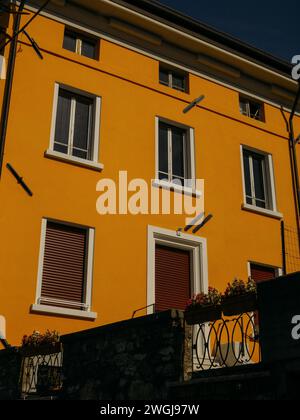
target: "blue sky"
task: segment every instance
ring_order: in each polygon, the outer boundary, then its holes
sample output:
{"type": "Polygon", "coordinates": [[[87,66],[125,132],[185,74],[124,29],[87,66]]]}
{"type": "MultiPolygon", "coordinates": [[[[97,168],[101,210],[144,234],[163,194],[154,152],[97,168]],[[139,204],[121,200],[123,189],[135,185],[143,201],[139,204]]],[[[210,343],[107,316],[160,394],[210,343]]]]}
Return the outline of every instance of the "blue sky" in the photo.
{"type": "Polygon", "coordinates": [[[216,0],[212,1],[190,0],[158,0],[162,3],[185,14],[193,17],[202,22],[210,25],[256,47],[272,54],[287,61],[291,61],[292,56],[300,54],[300,0],[289,0],[285,1],[279,0],[216,0]]]}

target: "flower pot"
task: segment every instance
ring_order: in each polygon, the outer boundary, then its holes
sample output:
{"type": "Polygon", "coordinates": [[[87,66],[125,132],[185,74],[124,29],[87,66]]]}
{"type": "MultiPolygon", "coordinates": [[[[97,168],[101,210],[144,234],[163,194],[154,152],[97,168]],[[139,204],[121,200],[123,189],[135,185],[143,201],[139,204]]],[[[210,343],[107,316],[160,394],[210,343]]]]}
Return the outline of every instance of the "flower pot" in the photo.
{"type": "Polygon", "coordinates": [[[217,321],[215,320],[221,319],[222,315],[221,307],[211,306],[207,306],[209,307],[200,307],[191,309],[186,311],[185,314],[185,319],[188,325],[193,325],[200,324],[208,322],[217,321]]]}
{"type": "Polygon", "coordinates": [[[62,349],[62,346],[60,342],[53,342],[55,343],[41,344],[43,345],[33,346],[26,346],[21,348],[21,353],[23,357],[27,357],[43,355],[49,355],[53,354],[60,353],[62,349]]]}
{"type": "Polygon", "coordinates": [[[255,293],[247,294],[227,297],[222,299],[222,311],[225,316],[232,316],[254,311],[257,310],[257,297],[255,293]]]}

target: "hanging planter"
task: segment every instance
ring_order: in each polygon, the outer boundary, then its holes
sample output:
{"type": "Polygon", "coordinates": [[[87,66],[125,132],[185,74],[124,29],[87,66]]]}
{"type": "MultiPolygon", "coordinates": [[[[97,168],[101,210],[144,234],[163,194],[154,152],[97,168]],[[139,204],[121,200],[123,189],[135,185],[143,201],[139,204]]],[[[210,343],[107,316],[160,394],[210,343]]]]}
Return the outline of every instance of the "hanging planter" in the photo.
{"type": "Polygon", "coordinates": [[[225,316],[232,316],[254,311],[257,309],[257,289],[256,284],[250,277],[247,282],[247,283],[242,280],[235,279],[232,283],[229,283],[226,290],[224,295],[222,297],[222,311],[225,316]]]}
{"type": "Polygon", "coordinates": [[[53,354],[60,353],[62,349],[62,346],[60,342],[55,342],[57,343],[41,344],[43,345],[31,346],[32,345],[26,346],[21,348],[21,352],[24,357],[38,356],[49,355],[53,354]]]}
{"type": "Polygon", "coordinates": [[[26,357],[41,355],[49,355],[61,352],[62,344],[61,346],[60,340],[59,333],[55,331],[51,331],[47,330],[46,333],[42,334],[35,330],[30,336],[25,335],[22,340],[21,352],[23,356],[28,356],[26,357]]]}
{"type": "Polygon", "coordinates": [[[233,296],[223,298],[222,303],[222,311],[225,316],[232,316],[241,314],[249,312],[253,312],[257,310],[257,295],[254,293],[248,293],[248,294],[233,296]]]}
{"type": "Polygon", "coordinates": [[[201,324],[209,322],[212,322],[221,319],[222,315],[222,313],[221,306],[208,306],[206,307],[196,307],[185,312],[185,320],[188,325],[192,325],[201,324]]]}
{"type": "Polygon", "coordinates": [[[221,294],[215,288],[209,287],[208,294],[201,293],[194,296],[188,303],[185,314],[185,319],[188,325],[194,325],[209,322],[215,321],[221,318],[222,313],[220,305],[221,301],[221,294]]]}

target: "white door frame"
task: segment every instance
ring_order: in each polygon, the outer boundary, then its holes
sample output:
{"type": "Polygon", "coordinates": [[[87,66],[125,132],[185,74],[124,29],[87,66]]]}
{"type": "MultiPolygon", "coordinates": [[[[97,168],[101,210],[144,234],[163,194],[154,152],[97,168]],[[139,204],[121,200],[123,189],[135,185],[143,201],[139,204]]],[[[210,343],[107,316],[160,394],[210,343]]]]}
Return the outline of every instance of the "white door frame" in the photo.
{"type": "Polygon", "coordinates": [[[155,296],[155,246],[158,244],[176,248],[191,252],[192,258],[191,277],[192,275],[192,293],[196,294],[201,292],[208,293],[208,274],[207,251],[207,240],[196,236],[162,228],[152,226],[148,226],[148,245],[147,268],[147,314],[151,314],[154,312],[155,296]]]}

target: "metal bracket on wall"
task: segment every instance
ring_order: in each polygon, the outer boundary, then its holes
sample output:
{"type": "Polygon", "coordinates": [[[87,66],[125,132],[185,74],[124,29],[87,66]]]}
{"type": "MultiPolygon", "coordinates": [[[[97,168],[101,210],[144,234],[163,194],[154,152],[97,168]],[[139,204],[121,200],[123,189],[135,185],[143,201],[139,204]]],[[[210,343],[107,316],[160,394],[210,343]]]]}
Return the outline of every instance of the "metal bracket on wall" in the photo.
{"type": "Polygon", "coordinates": [[[9,163],[8,162],[6,166],[9,171],[10,171],[17,181],[26,192],[29,196],[33,196],[33,194],[29,187],[27,185],[24,181],[23,179],[9,163]]]}

